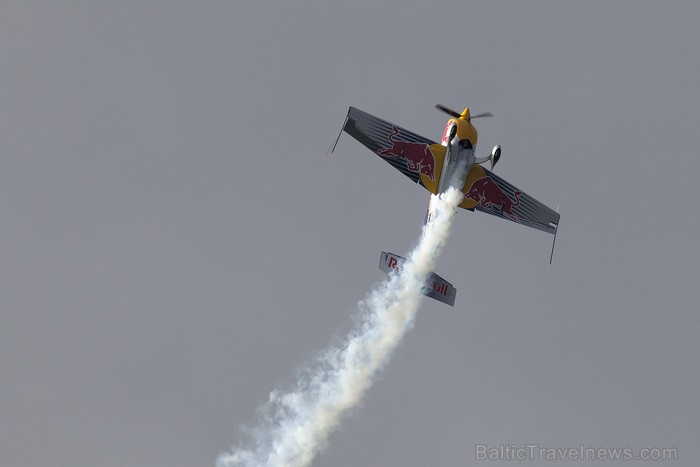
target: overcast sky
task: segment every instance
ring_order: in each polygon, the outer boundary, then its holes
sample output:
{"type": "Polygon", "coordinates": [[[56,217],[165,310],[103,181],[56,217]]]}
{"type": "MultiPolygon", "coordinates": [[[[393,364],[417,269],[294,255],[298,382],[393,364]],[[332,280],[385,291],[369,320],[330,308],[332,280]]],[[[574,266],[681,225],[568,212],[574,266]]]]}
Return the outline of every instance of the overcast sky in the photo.
{"type": "Polygon", "coordinates": [[[325,156],[352,105],[432,139],[440,139],[446,117],[432,108],[437,103],[496,115],[477,122],[481,156],[499,142],[504,148],[496,173],[562,213],[554,265],[548,266],[551,236],[480,213],[460,212],[437,271],[458,289],[455,308],[425,300],[412,329],[359,408],[346,418],[314,466],[513,466],[513,462],[475,461],[475,445],[530,444],[553,447],[676,447],[681,460],[653,465],[694,466],[700,455],[699,218],[700,3],[651,1],[587,2],[413,1],[196,2],[4,1],[0,5],[0,410],[0,462],[3,466],[102,467],[212,466],[219,453],[240,442],[271,390],[291,388],[296,371],[350,327],[356,304],[384,276],[377,268],[379,251],[407,252],[418,238],[429,195],[347,135],[342,136],[334,156],[325,156]]]}

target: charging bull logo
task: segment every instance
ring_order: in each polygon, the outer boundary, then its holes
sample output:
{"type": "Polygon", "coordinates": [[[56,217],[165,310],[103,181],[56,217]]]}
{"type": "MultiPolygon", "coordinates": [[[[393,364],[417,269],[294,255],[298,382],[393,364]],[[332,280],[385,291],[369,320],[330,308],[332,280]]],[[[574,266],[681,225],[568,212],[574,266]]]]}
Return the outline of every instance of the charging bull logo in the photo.
{"type": "Polygon", "coordinates": [[[407,163],[407,167],[409,171],[426,175],[431,180],[435,180],[434,174],[435,166],[435,159],[427,144],[404,141],[400,141],[393,139],[398,135],[399,131],[395,126],[392,132],[389,136],[389,140],[392,145],[391,147],[380,149],[377,153],[383,157],[401,159],[407,163]]]}
{"type": "Polygon", "coordinates": [[[490,177],[487,176],[474,181],[468,191],[465,192],[465,197],[474,200],[481,206],[488,208],[500,208],[502,214],[515,222],[519,222],[517,215],[511,210],[515,207],[519,205],[521,192],[517,191],[514,192],[515,200],[511,199],[490,177]]]}

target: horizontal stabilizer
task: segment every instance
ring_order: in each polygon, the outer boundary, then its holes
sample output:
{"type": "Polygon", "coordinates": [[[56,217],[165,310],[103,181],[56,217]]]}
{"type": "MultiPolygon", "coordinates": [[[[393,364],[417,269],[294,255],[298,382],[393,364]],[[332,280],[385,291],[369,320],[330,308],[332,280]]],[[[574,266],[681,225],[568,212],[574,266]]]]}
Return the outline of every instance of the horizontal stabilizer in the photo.
{"type": "MultiPolygon", "coordinates": [[[[435,273],[431,272],[428,277],[425,287],[421,291],[424,295],[449,305],[453,307],[456,296],[456,289],[448,282],[435,273]]],[[[380,258],[379,269],[387,273],[393,272],[400,272],[403,264],[407,259],[392,253],[381,252],[380,258]]]]}

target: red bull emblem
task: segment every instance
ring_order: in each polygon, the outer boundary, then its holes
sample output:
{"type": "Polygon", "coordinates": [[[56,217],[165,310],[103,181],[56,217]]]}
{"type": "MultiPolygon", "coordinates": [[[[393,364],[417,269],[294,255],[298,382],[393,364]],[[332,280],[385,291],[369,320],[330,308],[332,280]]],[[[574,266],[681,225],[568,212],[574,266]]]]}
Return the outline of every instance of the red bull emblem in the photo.
{"type": "Polygon", "coordinates": [[[393,146],[381,149],[377,152],[380,156],[401,159],[407,163],[407,167],[409,171],[426,175],[431,180],[435,180],[434,174],[435,166],[435,159],[427,144],[404,141],[398,141],[394,139],[399,132],[397,128],[393,126],[393,131],[389,136],[389,140],[393,146]]]}
{"type": "Polygon", "coordinates": [[[474,200],[481,206],[488,208],[500,208],[502,214],[515,222],[519,222],[518,216],[511,210],[515,207],[519,205],[521,191],[514,191],[515,200],[511,199],[490,177],[487,176],[476,180],[472,184],[469,190],[465,193],[465,197],[474,200]]]}

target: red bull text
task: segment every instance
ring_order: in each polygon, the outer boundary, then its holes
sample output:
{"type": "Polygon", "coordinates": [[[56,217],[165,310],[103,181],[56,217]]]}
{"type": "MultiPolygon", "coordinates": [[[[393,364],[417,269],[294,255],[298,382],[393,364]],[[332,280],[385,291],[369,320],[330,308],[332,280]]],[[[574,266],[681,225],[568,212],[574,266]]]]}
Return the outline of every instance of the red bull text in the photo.
{"type": "MultiPolygon", "coordinates": [[[[436,280],[431,281],[426,285],[426,289],[432,290],[434,292],[442,295],[446,297],[448,294],[449,288],[447,283],[438,279],[434,279],[436,280]]],[[[400,262],[396,257],[392,256],[387,256],[387,265],[389,268],[394,270],[398,273],[400,273],[402,269],[402,265],[403,261],[400,262]]]]}

